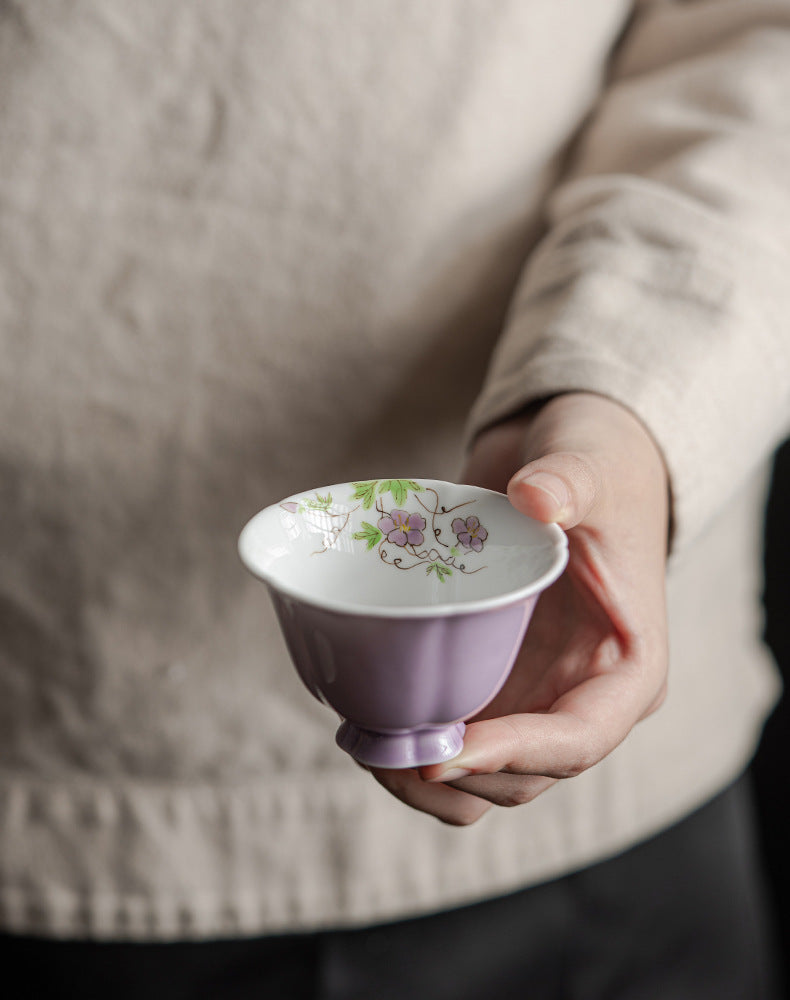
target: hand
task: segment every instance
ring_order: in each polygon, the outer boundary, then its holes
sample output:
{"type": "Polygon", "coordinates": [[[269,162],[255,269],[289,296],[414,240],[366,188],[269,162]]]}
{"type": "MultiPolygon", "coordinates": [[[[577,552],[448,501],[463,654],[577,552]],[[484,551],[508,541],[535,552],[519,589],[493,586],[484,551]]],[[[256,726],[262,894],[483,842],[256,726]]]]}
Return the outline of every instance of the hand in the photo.
{"type": "Polygon", "coordinates": [[[403,802],[455,825],[472,823],[493,805],[508,806],[529,802],[557,780],[573,777],[601,760],[625,738],[636,723],[658,708],[666,692],[667,638],[664,579],[668,534],[668,488],[666,471],[658,449],[641,423],[624,407],[597,395],[574,393],[553,398],[532,414],[510,420],[483,433],[476,442],[465,471],[466,482],[504,491],[518,510],[541,521],[557,523],[569,533],[569,564],[562,577],[541,596],[510,677],[496,698],[467,726],[462,753],[451,761],[414,770],[373,770],[378,781],[403,802]]]}

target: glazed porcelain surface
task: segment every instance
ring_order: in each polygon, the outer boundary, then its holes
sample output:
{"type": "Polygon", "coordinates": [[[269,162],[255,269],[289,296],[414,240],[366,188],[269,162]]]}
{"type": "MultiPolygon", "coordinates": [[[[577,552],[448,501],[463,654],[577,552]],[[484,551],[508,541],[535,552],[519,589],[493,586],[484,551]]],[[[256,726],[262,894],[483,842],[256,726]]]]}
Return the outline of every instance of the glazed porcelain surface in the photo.
{"type": "Polygon", "coordinates": [[[505,496],[475,487],[422,479],[390,479],[338,484],[295,495],[259,512],[245,527],[238,542],[243,564],[268,586],[292,660],[307,689],[346,719],[338,733],[338,744],[363,764],[405,768],[449,759],[461,750],[464,720],[479,711],[500,689],[512,666],[539,594],[559,576],[567,562],[567,540],[559,528],[530,520],[514,510],[505,496]]]}

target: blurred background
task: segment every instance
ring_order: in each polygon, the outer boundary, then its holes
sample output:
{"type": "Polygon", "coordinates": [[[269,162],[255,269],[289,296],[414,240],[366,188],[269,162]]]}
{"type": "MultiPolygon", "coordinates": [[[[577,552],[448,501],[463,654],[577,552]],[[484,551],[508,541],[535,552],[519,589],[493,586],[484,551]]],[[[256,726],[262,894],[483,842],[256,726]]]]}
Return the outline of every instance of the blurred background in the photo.
{"type": "Polygon", "coordinates": [[[787,692],[790,687],[790,518],[790,439],[778,451],[775,458],[772,487],[767,510],[764,552],[765,574],[764,604],[766,617],[765,638],[781,669],[786,691],[766,726],[761,744],[753,765],[757,802],[767,867],[768,883],[775,911],[779,953],[784,966],[785,996],[790,998],[790,797],[790,696],[787,692]]]}

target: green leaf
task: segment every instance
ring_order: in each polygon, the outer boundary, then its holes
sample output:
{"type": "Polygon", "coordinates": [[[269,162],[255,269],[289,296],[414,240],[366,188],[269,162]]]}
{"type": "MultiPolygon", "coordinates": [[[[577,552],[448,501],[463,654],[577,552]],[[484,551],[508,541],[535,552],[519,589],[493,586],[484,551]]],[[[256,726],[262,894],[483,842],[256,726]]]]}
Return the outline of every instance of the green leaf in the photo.
{"type": "Polygon", "coordinates": [[[324,497],[317,493],[315,499],[308,499],[304,501],[307,507],[313,510],[318,510],[328,512],[332,504],[333,500],[331,493],[324,497]]]}
{"type": "Polygon", "coordinates": [[[358,531],[353,534],[353,539],[367,542],[367,551],[374,548],[383,537],[382,533],[376,526],[364,521],[362,523],[362,530],[358,531]]]}
{"type": "Polygon", "coordinates": [[[436,561],[429,564],[426,568],[426,574],[429,575],[433,570],[441,583],[445,582],[447,577],[453,576],[452,570],[436,561]]]}
{"type": "Polygon", "coordinates": [[[378,492],[381,494],[388,492],[392,494],[395,504],[399,506],[406,502],[409,491],[414,492],[421,492],[425,489],[413,480],[407,479],[401,480],[387,480],[382,482],[379,486],[378,492]]]}
{"type": "Polygon", "coordinates": [[[372,481],[354,482],[351,484],[355,489],[353,499],[362,501],[363,508],[366,510],[370,509],[375,501],[376,488],[378,484],[377,480],[372,481]]]}

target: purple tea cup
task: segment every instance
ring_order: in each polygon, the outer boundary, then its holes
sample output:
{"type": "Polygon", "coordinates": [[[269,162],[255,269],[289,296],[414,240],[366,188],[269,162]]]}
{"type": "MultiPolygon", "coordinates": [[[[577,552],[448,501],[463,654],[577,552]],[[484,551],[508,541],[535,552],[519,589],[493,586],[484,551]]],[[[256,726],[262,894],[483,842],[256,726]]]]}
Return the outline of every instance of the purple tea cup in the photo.
{"type": "Polygon", "coordinates": [[[246,568],[267,584],[290,655],[307,690],[343,717],[336,742],[362,764],[380,767],[412,767],[449,760],[461,751],[465,720],[480,711],[502,687],[513,665],[539,594],[559,576],[567,562],[567,539],[558,526],[541,524],[517,512],[504,495],[475,487],[422,479],[398,479],[343,483],[297,495],[256,513],[240,534],[239,551],[246,568]]]}

